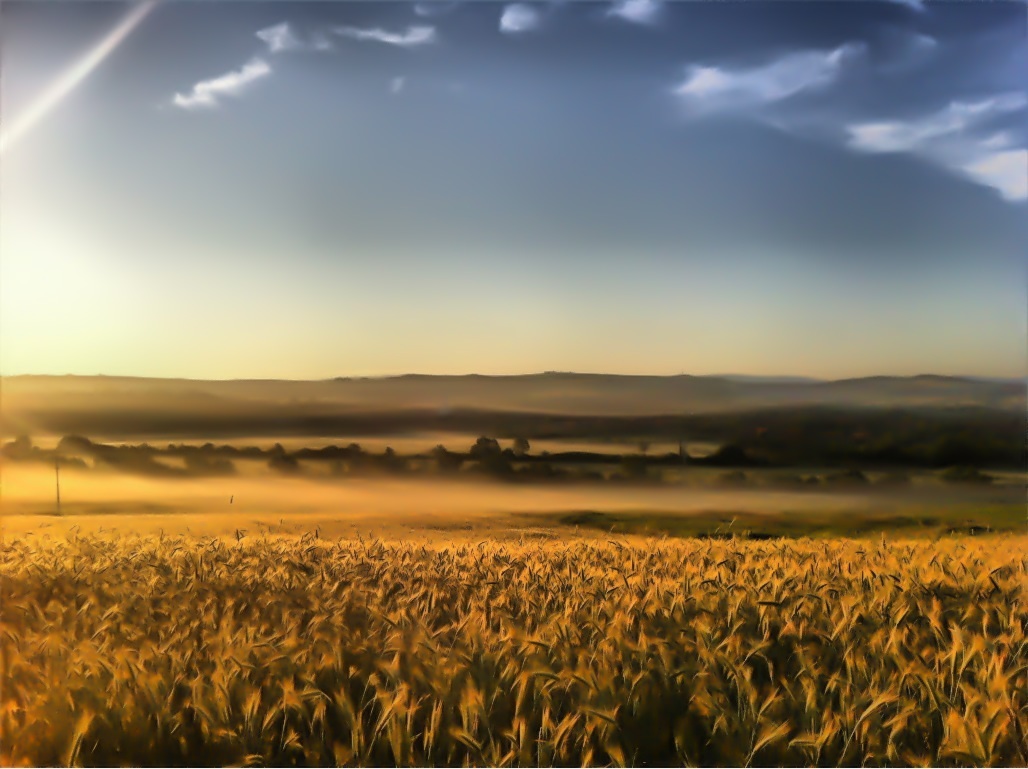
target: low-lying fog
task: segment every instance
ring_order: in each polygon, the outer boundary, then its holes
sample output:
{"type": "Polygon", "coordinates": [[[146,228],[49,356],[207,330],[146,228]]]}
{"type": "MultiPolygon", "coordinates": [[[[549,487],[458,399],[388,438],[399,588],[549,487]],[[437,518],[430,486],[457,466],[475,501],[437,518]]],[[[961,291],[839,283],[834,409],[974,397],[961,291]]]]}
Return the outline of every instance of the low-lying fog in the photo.
{"type": "MultiPolygon", "coordinates": [[[[294,530],[321,528],[326,537],[356,531],[401,533],[412,530],[488,530],[493,533],[539,524],[539,517],[522,515],[592,510],[605,512],[722,513],[881,513],[916,504],[949,504],[954,492],[942,489],[827,491],[779,491],[767,489],[708,489],[676,485],[652,487],[570,485],[550,486],[514,485],[476,481],[297,478],[245,475],[197,480],[161,479],[109,473],[67,470],[61,472],[61,517],[56,516],[55,474],[51,467],[7,463],[2,469],[0,504],[4,533],[14,535],[40,526],[118,529],[126,533],[156,531],[230,534],[239,527],[255,534],[265,528],[294,530]]],[[[1008,502],[1014,487],[967,491],[983,502],[1008,502]]]]}

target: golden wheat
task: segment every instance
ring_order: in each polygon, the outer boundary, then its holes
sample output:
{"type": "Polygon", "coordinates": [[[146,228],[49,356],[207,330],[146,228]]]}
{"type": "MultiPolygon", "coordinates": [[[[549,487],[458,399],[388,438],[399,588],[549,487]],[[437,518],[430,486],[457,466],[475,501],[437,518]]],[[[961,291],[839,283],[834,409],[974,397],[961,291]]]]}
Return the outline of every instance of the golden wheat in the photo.
{"type": "Polygon", "coordinates": [[[2,759],[5,764],[179,765],[1025,765],[1028,761],[1027,537],[870,544],[852,541],[679,541],[511,545],[496,543],[441,547],[359,541],[326,542],[315,537],[235,539],[72,537],[57,542],[12,540],[0,546],[2,590],[2,759]]]}

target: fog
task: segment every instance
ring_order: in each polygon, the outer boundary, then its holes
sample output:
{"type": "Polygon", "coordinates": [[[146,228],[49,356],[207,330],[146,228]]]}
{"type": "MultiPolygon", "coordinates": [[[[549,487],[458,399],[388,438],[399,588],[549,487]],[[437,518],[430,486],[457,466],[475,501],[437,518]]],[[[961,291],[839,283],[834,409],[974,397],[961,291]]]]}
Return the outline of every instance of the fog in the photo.
{"type": "MultiPolygon", "coordinates": [[[[440,444],[452,451],[466,451],[480,435],[475,433],[421,432],[405,432],[391,435],[372,435],[350,434],[339,436],[249,436],[242,440],[215,440],[216,445],[254,446],[266,451],[278,443],[290,452],[305,448],[318,449],[333,445],[345,446],[355,442],[366,452],[381,453],[388,447],[404,455],[427,453],[440,444]]],[[[532,452],[635,452],[639,450],[639,440],[618,440],[532,439],[531,444],[532,452]]],[[[180,435],[138,435],[131,439],[117,440],[104,439],[112,445],[138,445],[145,442],[157,448],[184,443],[199,445],[210,440],[206,435],[184,440],[180,435]]],[[[713,453],[721,444],[709,441],[683,441],[682,446],[691,456],[702,457],[713,453]]],[[[676,441],[648,440],[648,452],[653,455],[677,452],[680,444],[676,441]]],[[[45,433],[32,435],[33,445],[46,450],[55,449],[63,435],[45,433]]],[[[510,439],[500,439],[501,447],[508,448],[513,443],[510,439]]]]}
{"type": "MultiPolygon", "coordinates": [[[[448,433],[519,434],[593,438],[640,434],[629,418],[677,418],[687,415],[739,413],[754,409],[812,407],[945,408],[973,406],[1024,413],[1026,392],[1022,381],[990,382],[947,377],[881,377],[833,382],[746,380],[717,377],[644,377],[552,373],[510,377],[435,377],[415,376],[317,381],[213,381],[103,377],[3,377],[4,400],[0,407],[0,435],[85,434],[95,439],[134,440],[150,435],[176,435],[178,440],[207,436],[217,440],[267,435],[388,435],[411,430],[438,430],[448,433]],[[619,418],[608,424],[597,424],[600,417],[619,418]]],[[[677,428],[664,437],[684,437],[677,428]]]]}
{"type": "MultiPolygon", "coordinates": [[[[350,536],[356,533],[384,536],[467,533],[471,535],[512,536],[545,530],[559,537],[572,532],[554,521],[559,514],[586,510],[612,513],[733,514],[830,513],[852,515],[888,512],[914,504],[952,505],[954,493],[930,489],[884,494],[880,491],[779,491],[764,489],[724,490],[682,486],[640,487],[570,485],[543,487],[472,481],[369,479],[338,480],[250,475],[196,480],[172,480],[111,473],[66,470],[61,472],[61,516],[56,514],[55,474],[51,467],[7,464],[2,469],[0,512],[5,536],[47,529],[52,531],[114,529],[127,533],[155,532],[230,535],[240,528],[253,535],[264,531],[291,533],[319,530],[324,537],[350,536]],[[540,514],[554,514],[552,521],[540,514]]],[[[984,503],[1005,501],[1017,488],[976,491],[976,498],[984,503]]]]}

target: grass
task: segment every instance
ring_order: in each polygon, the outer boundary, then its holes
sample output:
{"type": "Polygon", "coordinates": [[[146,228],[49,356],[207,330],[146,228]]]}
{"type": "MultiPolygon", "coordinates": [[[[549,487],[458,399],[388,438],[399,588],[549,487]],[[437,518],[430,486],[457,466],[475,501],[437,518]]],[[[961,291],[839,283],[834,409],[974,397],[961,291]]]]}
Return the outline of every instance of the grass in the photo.
{"type": "Polygon", "coordinates": [[[884,765],[998,766],[1028,763],[1027,535],[949,538],[937,542],[835,539],[758,541],[575,539],[432,546],[358,539],[322,540],[315,535],[218,538],[70,534],[49,540],[9,539],[0,544],[2,763],[41,765],[884,765]]]}
{"type": "Polygon", "coordinates": [[[902,506],[898,511],[797,511],[763,512],[716,510],[685,515],[676,512],[642,511],[611,512],[591,510],[529,515],[536,523],[597,530],[613,533],[653,536],[754,539],[811,537],[826,538],[838,537],[872,538],[885,534],[890,536],[930,538],[956,534],[1013,533],[1028,533],[1028,525],[1023,505],[1002,504],[958,506],[947,508],[913,505],[902,506]]]}

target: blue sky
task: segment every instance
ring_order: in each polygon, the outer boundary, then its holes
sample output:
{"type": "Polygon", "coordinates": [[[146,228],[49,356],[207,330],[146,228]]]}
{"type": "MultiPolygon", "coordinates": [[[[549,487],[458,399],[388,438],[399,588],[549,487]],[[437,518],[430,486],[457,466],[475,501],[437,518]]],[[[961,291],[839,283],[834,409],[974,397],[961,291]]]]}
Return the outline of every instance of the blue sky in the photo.
{"type": "Polygon", "coordinates": [[[158,376],[311,378],[406,373],[526,373],[553,369],[623,373],[735,373],[834,377],[921,373],[1024,376],[1028,344],[1025,256],[1028,242],[1028,47],[1025,3],[811,2],[293,3],[12,2],[0,6],[4,132],[0,136],[0,370],[4,373],[96,373],[158,376]]]}

